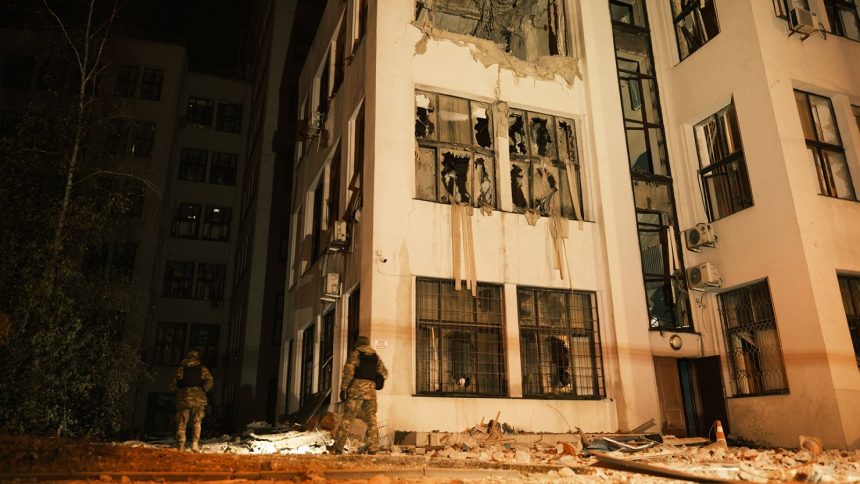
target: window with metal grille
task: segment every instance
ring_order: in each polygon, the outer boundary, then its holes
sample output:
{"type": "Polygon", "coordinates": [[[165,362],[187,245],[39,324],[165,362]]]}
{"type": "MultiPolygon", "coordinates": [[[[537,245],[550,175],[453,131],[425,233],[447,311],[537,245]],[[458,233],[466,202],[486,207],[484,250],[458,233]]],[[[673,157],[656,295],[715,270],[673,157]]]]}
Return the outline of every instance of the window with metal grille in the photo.
{"type": "Polygon", "coordinates": [[[191,298],[195,264],[187,261],[168,261],[166,265],[163,292],[163,297],[178,298],[191,298]]]}
{"type": "Polygon", "coordinates": [[[514,210],[521,213],[533,210],[545,216],[557,214],[570,218],[582,219],[581,209],[583,205],[581,171],[578,154],[575,124],[574,120],[517,110],[510,110],[508,114],[508,140],[511,163],[511,188],[514,210]]]}
{"type": "Polygon", "coordinates": [[[145,68],[143,72],[141,87],[140,98],[146,100],[152,100],[156,101],[160,100],[164,75],[164,70],[149,68],[145,68]]]}
{"type": "Polygon", "coordinates": [[[223,299],[223,293],[226,270],[226,266],[222,264],[217,264],[199,263],[197,267],[197,278],[195,290],[195,299],[210,301],[219,301],[223,299]]]}
{"type": "Polygon", "coordinates": [[[156,329],[155,346],[153,356],[153,365],[174,366],[180,364],[185,352],[185,342],[187,325],[182,323],[159,322],[156,329]]]}
{"type": "Polygon", "coordinates": [[[860,276],[839,275],[838,280],[848,324],[849,332],[853,346],[858,366],[860,366],[860,276]]]}
{"type": "Polygon", "coordinates": [[[860,10],[856,0],[824,0],[824,6],[830,25],[830,30],[832,34],[860,41],[860,10]]]}
{"type": "Polygon", "coordinates": [[[311,324],[303,330],[302,335],[301,373],[300,392],[300,406],[307,402],[307,398],[312,395],[313,383],[314,361],[315,326],[311,324]]]}
{"type": "Polygon", "coordinates": [[[157,433],[172,434],[176,429],[175,416],[176,418],[176,397],[174,393],[148,393],[145,422],[146,433],[157,433]]]}
{"type": "Polygon", "coordinates": [[[714,221],[749,207],[753,205],[751,190],[735,108],[733,103],[696,125],[694,129],[700,164],[700,173],[709,221],[714,221]]]}
{"type": "Polygon", "coordinates": [[[417,394],[496,396],[508,395],[503,328],[504,312],[502,286],[478,283],[476,298],[467,289],[455,290],[453,281],[423,278],[418,278],[416,282],[417,368],[417,394]]]}
{"type": "Polygon", "coordinates": [[[176,207],[171,228],[171,236],[177,238],[196,239],[198,236],[202,205],[194,203],[181,203],[176,207]]]}
{"type": "Polygon", "coordinates": [[[115,89],[117,95],[121,97],[134,98],[136,94],[140,71],[139,66],[133,65],[120,65],[118,69],[116,84],[115,89]]]}
{"type": "Polygon", "coordinates": [[[234,103],[227,103],[219,102],[215,124],[215,129],[221,131],[237,133],[241,132],[242,116],[242,104],[234,103]]]}
{"type": "Polygon", "coordinates": [[[178,179],[188,181],[202,182],[206,180],[206,174],[209,152],[205,150],[186,148],[181,148],[180,161],[178,175],[178,179]]]}
{"type": "Polygon", "coordinates": [[[332,388],[333,350],[335,319],[335,311],[333,308],[323,316],[322,321],[320,345],[320,359],[318,387],[318,391],[323,392],[332,388]]]}
{"type": "Polygon", "coordinates": [[[817,169],[821,195],[851,200],[856,200],[853,184],[837,124],[831,100],[825,97],[806,92],[794,90],[809,157],[817,169]]]}
{"type": "Polygon", "coordinates": [[[238,158],[238,154],[215,152],[213,150],[209,178],[210,183],[226,185],[235,185],[238,158]]]}
{"type": "Polygon", "coordinates": [[[191,324],[189,340],[189,349],[199,350],[202,363],[211,369],[217,365],[218,348],[218,344],[220,328],[219,324],[191,324]]]}
{"type": "Polygon", "coordinates": [[[714,4],[714,0],[670,0],[671,4],[680,59],[683,60],[701,47],[720,32],[718,23],[717,14],[714,4]]]}
{"type": "Polygon", "coordinates": [[[228,241],[229,237],[231,218],[231,208],[227,207],[213,206],[207,206],[205,211],[202,235],[202,240],[221,241],[228,241]]]}
{"type": "Polygon", "coordinates": [[[416,91],[415,100],[416,104],[415,135],[419,145],[419,155],[416,159],[415,195],[417,199],[443,203],[469,204],[489,209],[497,208],[497,173],[493,147],[494,134],[490,104],[428,92],[416,91]]]}
{"type": "Polygon", "coordinates": [[[187,106],[186,119],[186,123],[207,126],[212,126],[215,107],[215,103],[213,100],[194,97],[189,97],[187,106]]]}
{"type": "Polygon", "coordinates": [[[605,396],[602,363],[602,355],[595,293],[585,292],[519,287],[517,291],[523,380],[523,396],[593,399],[605,396]]]}
{"type": "Polygon", "coordinates": [[[767,280],[755,284],[723,293],[719,295],[733,389],[736,396],[776,394],[789,393],[783,362],[783,357],[767,280]]]}

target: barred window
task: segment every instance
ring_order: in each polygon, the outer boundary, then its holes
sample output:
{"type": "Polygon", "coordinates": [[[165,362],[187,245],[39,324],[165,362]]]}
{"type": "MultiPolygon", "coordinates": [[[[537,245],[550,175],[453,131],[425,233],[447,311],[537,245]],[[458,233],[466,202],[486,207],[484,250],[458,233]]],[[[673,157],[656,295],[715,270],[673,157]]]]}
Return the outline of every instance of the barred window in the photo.
{"type": "Polygon", "coordinates": [[[153,356],[153,365],[172,366],[178,365],[181,361],[185,352],[186,324],[181,323],[159,322],[156,331],[156,337],[155,350],[153,356]]]}
{"type": "Polygon", "coordinates": [[[783,357],[769,290],[769,284],[765,281],[723,293],[719,296],[731,373],[732,384],[735,395],[756,395],[789,393],[783,363],[783,357]]]}
{"type": "Polygon", "coordinates": [[[191,298],[194,272],[194,262],[182,261],[167,261],[164,279],[163,296],[173,298],[191,298]]]}
{"type": "Polygon", "coordinates": [[[189,97],[187,106],[186,121],[189,124],[193,124],[205,126],[210,126],[212,125],[215,106],[215,102],[213,100],[194,97],[189,97]]]}
{"type": "Polygon", "coordinates": [[[228,241],[229,237],[231,218],[231,209],[227,207],[213,206],[207,206],[205,211],[202,238],[203,240],[222,241],[228,241]]]}
{"type": "Polygon", "coordinates": [[[523,377],[523,395],[528,396],[546,396],[564,398],[596,399],[605,396],[601,348],[595,293],[519,287],[517,291],[523,377]]]}
{"type": "Polygon", "coordinates": [[[735,108],[733,103],[695,126],[694,130],[699,154],[700,173],[709,220],[714,221],[749,207],[753,205],[751,190],[735,108]]]}
{"type": "Polygon", "coordinates": [[[477,289],[478,296],[473,298],[469,290],[454,290],[454,281],[420,278],[416,281],[417,369],[417,394],[434,394],[496,396],[507,395],[506,367],[504,345],[502,286],[479,283],[477,289]]]}
{"type": "Polygon", "coordinates": [[[853,346],[858,366],[860,366],[860,276],[839,275],[838,280],[848,324],[849,332],[853,346]]]}
{"type": "Polygon", "coordinates": [[[312,395],[313,391],[314,356],[315,334],[315,326],[311,324],[302,331],[302,350],[301,359],[300,406],[303,406],[307,401],[308,397],[312,395]]]}
{"type": "Polygon", "coordinates": [[[132,98],[136,95],[138,81],[140,73],[140,68],[135,65],[121,65],[118,69],[116,85],[115,90],[117,95],[121,97],[132,98]]]}
{"type": "Polygon", "coordinates": [[[856,200],[852,179],[840,135],[832,103],[829,98],[801,91],[795,90],[795,96],[799,112],[809,157],[817,169],[821,195],[851,200],[856,200]]]}
{"type": "Polygon", "coordinates": [[[171,230],[171,237],[195,239],[198,237],[202,205],[194,203],[181,203],[176,207],[171,230]]]}
{"type": "Polygon", "coordinates": [[[476,207],[497,208],[497,173],[493,147],[493,130],[492,113],[489,104],[427,92],[416,91],[415,136],[419,145],[419,153],[416,159],[415,195],[418,199],[443,203],[471,204],[476,207]]]}
{"type": "Polygon", "coordinates": [[[199,263],[197,269],[197,278],[195,290],[195,299],[210,301],[222,301],[226,269],[226,265],[218,264],[199,263]]]}
{"type": "Polygon", "coordinates": [[[144,68],[141,86],[140,98],[146,100],[152,100],[156,101],[160,100],[164,75],[164,70],[149,68],[144,68]]]}
{"type": "Polygon", "coordinates": [[[204,365],[210,368],[217,366],[218,346],[220,327],[218,324],[191,324],[189,340],[189,349],[199,350],[201,356],[201,360],[204,365]]]}
{"type": "Polygon", "coordinates": [[[671,0],[672,10],[680,59],[683,60],[701,47],[720,32],[717,18],[717,14],[713,0],[671,0]]]}
{"type": "Polygon", "coordinates": [[[209,153],[205,150],[186,148],[182,148],[180,158],[179,170],[178,175],[178,179],[188,181],[202,182],[206,180],[206,172],[209,153]]]}
{"type": "Polygon", "coordinates": [[[242,104],[232,103],[218,103],[217,113],[215,126],[215,130],[237,133],[241,132],[242,112],[242,104]]]}
{"type": "Polygon", "coordinates": [[[545,216],[559,214],[565,217],[581,219],[582,195],[581,169],[577,149],[577,143],[574,120],[517,110],[510,110],[508,116],[508,141],[511,160],[511,187],[514,210],[520,213],[533,210],[545,216]]]}
{"type": "MultiPolygon", "coordinates": [[[[212,151],[211,167],[209,177],[209,183],[228,185],[234,185],[236,181],[236,175],[238,158],[238,154],[217,152],[212,151]]],[[[205,163],[204,168],[205,171],[205,163]]]]}

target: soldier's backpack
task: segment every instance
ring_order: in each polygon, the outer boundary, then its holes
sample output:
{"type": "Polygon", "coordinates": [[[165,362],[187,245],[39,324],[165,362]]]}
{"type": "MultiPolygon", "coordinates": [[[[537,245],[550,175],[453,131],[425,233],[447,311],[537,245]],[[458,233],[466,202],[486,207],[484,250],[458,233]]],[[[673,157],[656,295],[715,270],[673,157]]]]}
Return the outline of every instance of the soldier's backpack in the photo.
{"type": "Polygon", "coordinates": [[[198,387],[203,388],[202,373],[202,365],[196,365],[194,366],[183,366],[183,379],[177,382],[180,388],[185,388],[198,387]]]}
{"type": "Polygon", "coordinates": [[[381,390],[384,385],[384,378],[377,371],[378,356],[372,353],[368,354],[359,351],[359,364],[355,371],[355,378],[373,381],[377,390],[381,390]]]}

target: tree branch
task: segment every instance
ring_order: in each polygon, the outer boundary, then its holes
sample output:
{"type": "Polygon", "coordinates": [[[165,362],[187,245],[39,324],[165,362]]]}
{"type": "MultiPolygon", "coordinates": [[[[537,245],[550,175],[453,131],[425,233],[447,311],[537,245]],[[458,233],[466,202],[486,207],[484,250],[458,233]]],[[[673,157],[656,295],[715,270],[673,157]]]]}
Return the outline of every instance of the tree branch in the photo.
{"type": "Polygon", "coordinates": [[[46,8],[51,15],[57,22],[67,41],[69,45],[72,49],[74,53],[80,70],[83,72],[84,68],[81,62],[80,54],[78,50],[65,27],[64,23],[62,21],[51,8],[48,4],[46,0],[42,0],[46,8]]]}

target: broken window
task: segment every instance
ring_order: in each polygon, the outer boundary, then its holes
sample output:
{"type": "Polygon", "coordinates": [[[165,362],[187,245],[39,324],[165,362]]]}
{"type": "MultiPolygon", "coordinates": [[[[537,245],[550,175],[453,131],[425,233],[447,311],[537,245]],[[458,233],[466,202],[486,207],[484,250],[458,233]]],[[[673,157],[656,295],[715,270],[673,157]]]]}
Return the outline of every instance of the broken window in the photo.
{"type": "Polygon", "coordinates": [[[714,221],[753,205],[751,191],[735,108],[733,103],[695,126],[694,130],[699,156],[702,184],[709,220],[714,221]]]}
{"type": "Polygon", "coordinates": [[[527,396],[552,396],[568,398],[599,398],[605,395],[600,338],[595,293],[586,292],[518,287],[517,300],[520,330],[523,379],[523,394],[527,396]]]}
{"type": "Polygon", "coordinates": [[[476,207],[497,208],[496,169],[493,147],[492,113],[489,104],[433,93],[416,91],[415,135],[418,144],[415,162],[416,199],[446,203],[470,204],[476,207]]]}
{"type": "Polygon", "coordinates": [[[787,394],[788,388],[783,363],[783,357],[770,295],[768,282],[764,281],[751,285],[723,293],[719,295],[727,348],[727,353],[731,367],[731,379],[735,395],[787,394]]]}
{"type": "Polygon", "coordinates": [[[320,360],[318,382],[318,391],[323,392],[332,389],[333,352],[335,321],[335,311],[333,308],[323,316],[320,346],[320,360]]]}
{"type": "Polygon", "coordinates": [[[582,214],[578,212],[577,207],[582,207],[582,184],[580,163],[577,148],[575,125],[572,120],[558,117],[510,109],[508,116],[508,136],[511,161],[511,181],[512,199],[515,211],[522,213],[528,210],[534,210],[543,215],[559,214],[569,218],[582,219],[582,214]]]}
{"type": "Polygon", "coordinates": [[[477,297],[473,297],[469,291],[455,291],[453,281],[421,278],[416,280],[417,369],[417,394],[463,394],[497,396],[507,395],[507,387],[503,338],[503,316],[502,286],[478,283],[477,297]]]}
{"type": "Polygon", "coordinates": [[[854,350],[858,366],[860,366],[860,276],[839,275],[838,279],[840,290],[848,324],[849,333],[854,350]]]}
{"type": "Polygon", "coordinates": [[[831,34],[841,36],[860,41],[860,10],[856,0],[824,0],[824,6],[830,25],[831,34]]]}
{"type": "Polygon", "coordinates": [[[534,61],[543,56],[567,54],[567,46],[564,9],[562,0],[418,0],[416,4],[416,20],[423,22],[430,22],[434,27],[454,33],[473,36],[495,42],[507,53],[524,60],[534,61]]]}
{"type": "Polygon", "coordinates": [[[315,337],[315,325],[310,323],[302,332],[302,345],[300,383],[300,406],[304,405],[313,392],[314,355],[315,337]]]}
{"type": "Polygon", "coordinates": [[[810,161],[814,163],[818,176],[821,195],[851,200],[856,200],[853,184],[837,124],[831,100],[825,97],[801,91],[795,90],[795,95],[810,161]]]}
{"type": "Polygon", "coordinates": [[[719,29],[714,0],[670,0],[671,4],[680,59],[683,60],[702,46],[719,33],[719,29]]]}

